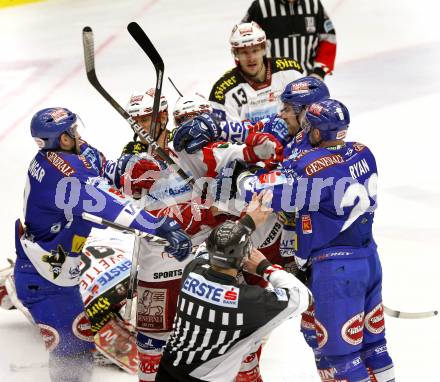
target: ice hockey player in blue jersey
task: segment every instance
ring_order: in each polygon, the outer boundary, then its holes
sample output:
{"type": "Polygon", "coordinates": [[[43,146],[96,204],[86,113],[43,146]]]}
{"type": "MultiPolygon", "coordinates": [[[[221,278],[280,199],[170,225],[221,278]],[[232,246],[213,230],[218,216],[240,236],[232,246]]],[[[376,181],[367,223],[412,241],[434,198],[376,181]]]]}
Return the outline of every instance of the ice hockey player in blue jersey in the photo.
{"type": "MultiPolygon", "coordinates": [[[[47,108],[36,113],[31,122],[31,133],[40,148],[29,167],[24,195],[24,226],[18,219],[15,226],[17,259],[14,272],[18,298],[28,309],[39,328],[49,354],[50,377],[52,382],[90,382],[92,371],[92,352],[94,345],[90,324],[86,316],[78,285],[80,274],[80,256],[82,248],[94,224],[82,219],[82,212],[88,212],[103,218],[165,238],[170,244],[164,249],[179,260],[186,258],[191,250],[191,242],[176,222],[168,218],[159,219],[134,205],[114,192],[103,177],[104,158],[101,153],[81,140],[77,130],[81,122],[77,115],[64,108],[47,108]]],[[[114,163],[109,167],[115,176],[118,163],[114,163]]],[[[111,281],[108,274],[103,283],[111,281]]]]}
{"type": "MultiPolygon", "coordinates": [[[[375,381],[383,382],[394,381],[394,367],[387,350],[381,291],[382,272],[376,244],[372,234],[372,227],[377,195],[377,169],[375,159],[368,147],[356,142],[344,142],[350,119],[348,109],[339,101],[328,99],[309,106],[305,117],[310,125],[309,139],[312,149],[303,152],[292,159],[284,162],[281,170],[257,173],[243,172],[234,180],[242,197],[249,201],[254,192],[271,189],[273,193],[272,208],[276,211],[284,211],[292,214],[296,221],[293,239],[295,243],[295,259],[300,268],[312,267],[309,285],[315,299],[314,312],[310,312],[310,320],[315,327],[316,354],[323,359],[327,369],[319,370],[322,379],[334,381],[370,381],[370,375],[374,375],[375,381]]],[[[219,177],[218,185],[227,184],[225,177],[232,173],[225,171],[219,177]]]]}

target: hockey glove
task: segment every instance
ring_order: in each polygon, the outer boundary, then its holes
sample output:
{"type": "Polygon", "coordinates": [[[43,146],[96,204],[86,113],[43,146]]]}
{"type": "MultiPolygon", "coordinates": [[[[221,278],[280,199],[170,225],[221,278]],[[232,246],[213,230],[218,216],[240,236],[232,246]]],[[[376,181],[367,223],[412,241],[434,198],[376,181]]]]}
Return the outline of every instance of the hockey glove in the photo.
{"type": "Polygon", "coordinates": [[[246,143],[246,147],[243,151],[244,158],[246,162],[253,163],[264,161],[278,162],[282,161],[283,157],[283,148],[281,144],[270,134],[264,133],[252,133],[247,136],[246,143]]]}
{"type": "Polygon", "coordinates": [[[219,126],[209,114],[204,114],[197,116],[193,119],[184,123],[177,128],[173,140],[174,149],[178,152],[185,150],[187,153],[192,154],[200,150],[209,143],[217,140],[221,134],[221,130],[219,126]]]}
{"type": "Polygon", "coordinates": [[[135,197],[140,194],[142,189],[149,190],[157,179],[160,178],[160,167],[159,162],[150,158],[142,158],[142,156],[136,155],[132,155],[127,163],[125,170],[120,179],[120,186],[124,188],[124,193],[135,197]]]}
{"type": "Polygon", "coordinates": [[[275,115],[270,118],[262,120],[263,123],[264,121],[264,125],[260,132],[272,134],[280,144],[285,148],[292,138],[288,132],[288,126],[284,120],[275,115]]]}
{"type": "Polygon", "coordinates": [[[156,235],[161,237],[165,239],[169,242],[169,246],[165,247],[165,251],[175,258],[179,261],[183,261],[190,254],[192,249],[192,245],[191,240],[184,230],[182,230],[179,224],[172,219],[168,218],[165,218],[163,223],[160,227],[156,229],[156,235]]]}

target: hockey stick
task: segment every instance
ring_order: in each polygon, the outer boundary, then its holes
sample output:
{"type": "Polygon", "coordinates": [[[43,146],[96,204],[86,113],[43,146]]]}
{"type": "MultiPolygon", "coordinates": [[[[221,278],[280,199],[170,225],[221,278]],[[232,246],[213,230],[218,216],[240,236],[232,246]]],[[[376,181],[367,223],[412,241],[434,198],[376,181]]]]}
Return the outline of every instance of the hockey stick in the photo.
{"type": "Polygon", "coordinates": [[[419,319],[433,317],[437,315],[438,311],[415,312],[405,312],[391,309],[384,305],[384,311],[388,316],[397,318],[412,319],[419,319]]]}
{"type": "Polygon", "coordinates": [[[172,85],[176,91],[179,95],[181,97],[183,97],[183,95],[179,90],[171,79],[170,77],[167,77],[169,81],[172,85]]]}
{"type": "MultiPolygon", "coordinates": [[[[91,84],[111,105],[130,125],[132,129],[140,138],[143,143],[148,145],[166,162],[173,167],[182,178],[187,181],[190,186],[201,192],[195,185],[195,180],[186,174],[182,168],[171,158],[145,130],[118,104],[102,86],[97,77],[95,69],[94,54],[94,39],[92,30],[89,26],[83,27],[83,39],[84,57],[87,75],[88,80],[91,84]]],[[[152,45],[151,42],[147,41],[152,45]]]]}
{"type": "Polygon", "coordinates": [[[102,225],[124,232],[130,233],[138,237],[147,239],[149,243],[157,245],[165,246],[169,245],[168,241],[162,238],[127,226],[110,221],[89,213],[83,212],[82,214],[82,218],[91,222],[102,225]]]}
{"type": "MultiPolygon", "coordinates": [[[[132,254],[132,262],[131,266],[128,286],[127,288],[126,303],[124,312],[123,317],[126,321],[130,321],[131,317],[135,286],[137,278],[139,257],[140,255],[140,251],[141,237],[135,237],[132,254]]],[[[142,188],[142,196],[139,203],[142,203],[145,199],[146,194],[146,190],[142,188]]],[[[154,115],[154,108],[153,113],[154,115]]]]}
{"type": "Polygon", "coordinates": [[[152,121],[150,131],[152,131],[152,138],[157,139],[156,129],[157,123],[157,118],[159,111],[159,106],[162,89],[164,68],[164,63],[160,55],[148,37],[137,23],[131,22],[127,27],[127,29],[130,34],[141,47],[147,55],[153,64],[156,72],[156,84],[153,105],[152,121]]]}

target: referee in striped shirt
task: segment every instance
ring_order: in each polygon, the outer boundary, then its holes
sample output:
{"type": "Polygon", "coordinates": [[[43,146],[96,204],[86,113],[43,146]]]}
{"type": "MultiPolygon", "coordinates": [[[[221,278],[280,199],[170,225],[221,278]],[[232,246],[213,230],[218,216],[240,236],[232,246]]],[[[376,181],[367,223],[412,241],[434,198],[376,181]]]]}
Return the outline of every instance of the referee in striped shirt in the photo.
{"type": "Polygon", "coordinates": [[[255,353],[261,344],[262,338],[285,320],[306,310],[311,300],[310,292],[300,281],[277,265],[272,265],[260,251],[251,248],[250,235],[255,228],[255,224],[251,216],[247,215],[238,222],[227,221],[215,228],[207,239],[205,250],[186,266],[183,274],[176,315],[172,332],[165,347],[156,378],[160,382],[210,381],[225,382],[233,382],[236,378],[243,360],[247,355],[255,353]],[[248,271],[261,275],[272,284],[273,289],[266,289],[253,285],[240,284],[235,277],[243,266],[248,271]]]}
{"type": "Polygon", "coordinates": [[[256,21],[266,33],[270,48],[269,57],[290,57],[299,62],[306,70],[308,75],[315,75],[321,79],[333,71],[336,54],[336,35],[335,30],[320,0],[254,0],[242,22],[256,21]]]}

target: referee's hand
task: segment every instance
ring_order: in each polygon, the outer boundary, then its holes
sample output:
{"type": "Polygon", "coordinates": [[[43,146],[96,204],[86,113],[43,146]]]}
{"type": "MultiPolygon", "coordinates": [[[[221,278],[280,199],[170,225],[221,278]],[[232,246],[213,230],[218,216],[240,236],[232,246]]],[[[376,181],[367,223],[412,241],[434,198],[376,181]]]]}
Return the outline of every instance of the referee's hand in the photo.
{"type": "Polygon", "coordinates": [[[266,257],[257,249],[253,248],[249,256],[245,261],[243,265],[243,269],[247,272],[249,273],[256,274],[256,270],[261,261],[266,260],[266,257]]]}
{"type": "Polygon", "coordinates": [[[271,190],[265,190],[258,194],[254,193],[250,202],[246,210],[246,214],[250,216],[254,222],[257,227],[262,224],[273,211],[273,209],[269,207],[271,203],[273,195],[271,190]]]}

